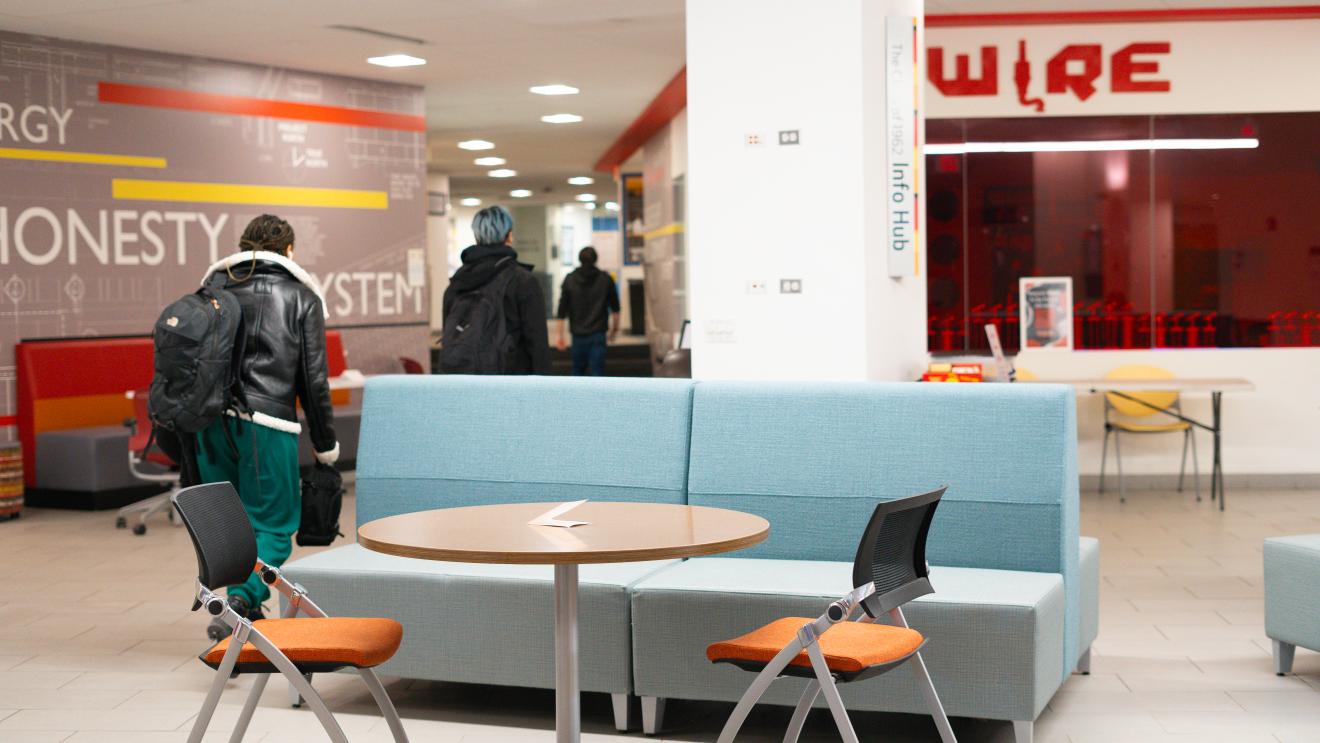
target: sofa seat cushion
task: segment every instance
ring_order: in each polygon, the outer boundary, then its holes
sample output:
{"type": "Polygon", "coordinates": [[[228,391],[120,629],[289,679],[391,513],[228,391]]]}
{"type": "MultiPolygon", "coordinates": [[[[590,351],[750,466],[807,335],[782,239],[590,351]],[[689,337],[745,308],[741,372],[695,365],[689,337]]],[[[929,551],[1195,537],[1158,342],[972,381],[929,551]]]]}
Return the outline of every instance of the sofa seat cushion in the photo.
{"type": "MultiPolygon", "coordinates": [[[[313,554],[283,566],[284,575],[306,587],[311,598],[331,616],[390,617],[405,627],[401,650],[379,669],[383,674],[422,679],[549,688],[554,686],[554,622],[553,567],[546,565],[508,565],[443,562],[390,556],[351,544],[313,554]]],[[[583,565],[579,569],[579,619],[581,688],[585,691],[624,693],[631,691],[630,612],[628,589],[636,582],[673,561],[583,565]]]]}
{"type": "MultiPolygon", "coordinates": [[[[1034,720],[1062,682],[1065,589],[1060,574],[986,569],[933,567],[930,578],[936,592],[904,606],[907,622],[929,641],[921,651],[949,714],[1011,720],[1034,720]]],[[[732,701],[743,694],[751,677],[727,664],[709,664],[705,654],[707,644],[743,633],[786,616],[819,616],[828,604],[851,590],[851,562],[722,558],[697,558],[663,569],[632,586],[634,682],[638,695],[732,701]]],[[[926,707],[907,665],[888,673],[841,689],[850,709],[926,714],[926,707]]],[[[795,705],[803,689],[801,680],[778,681],[762,699],[776,704],[795,705]]]]}

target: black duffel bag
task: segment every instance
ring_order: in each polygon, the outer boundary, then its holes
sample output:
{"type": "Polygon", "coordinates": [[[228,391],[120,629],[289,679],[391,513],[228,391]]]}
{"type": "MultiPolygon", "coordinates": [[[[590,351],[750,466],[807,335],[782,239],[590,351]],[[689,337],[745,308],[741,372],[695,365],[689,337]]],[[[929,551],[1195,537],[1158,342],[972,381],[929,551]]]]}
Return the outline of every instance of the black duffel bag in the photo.
{"type": "Polygon", "coordinates": [[[339,521],[344,493],[342,478],[336,468],[317,462],[302,481],[301,492],[302,511],[300,524],[296,537],[296,543],[300,546],[326,546],[342,535],[339,530],[339,521]]]}

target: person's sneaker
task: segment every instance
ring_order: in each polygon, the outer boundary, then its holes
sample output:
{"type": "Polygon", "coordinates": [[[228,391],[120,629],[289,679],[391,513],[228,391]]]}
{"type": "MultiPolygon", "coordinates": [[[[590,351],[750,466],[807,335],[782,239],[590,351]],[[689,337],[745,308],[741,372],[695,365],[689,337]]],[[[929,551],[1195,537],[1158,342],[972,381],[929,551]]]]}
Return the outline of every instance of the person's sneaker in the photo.
{"type": "MultiPolygon", "coordinates": [[[[217,643],[228,637],[232,634],[233,629],[219,617],[215,617],[207,628],[207,635],[210,640],[217,643]]],[[[229,606],[241,616],[248,616],[250,611],[247,601],[240,596],[230,595],[228,599],[229,606]]],[[[261,614],[259,606],[256,613],[261,614]]]]}

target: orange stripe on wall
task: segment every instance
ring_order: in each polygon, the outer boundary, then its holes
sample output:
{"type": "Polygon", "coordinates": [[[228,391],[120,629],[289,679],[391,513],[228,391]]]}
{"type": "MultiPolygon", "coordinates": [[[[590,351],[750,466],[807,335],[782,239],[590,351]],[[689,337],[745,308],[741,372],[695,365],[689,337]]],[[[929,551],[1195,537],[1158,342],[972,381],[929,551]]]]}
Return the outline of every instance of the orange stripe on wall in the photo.
{"type": "Polygon", "coordinates": [[[426,129],[424,116],[376,110],[300,103],[295,102],[207,93],[185,90],[123,84],[103,81],[98,83],[98,100],[105,103],[294,120],[341,125],[422,132],[426,129]]]}
{"type": "Polygon", "coordinates": [[[132,403],[122,393],[38,399],[34,401],[33,433],[96,426],[122,425],[124,419],[134,415],[132,403]]]}

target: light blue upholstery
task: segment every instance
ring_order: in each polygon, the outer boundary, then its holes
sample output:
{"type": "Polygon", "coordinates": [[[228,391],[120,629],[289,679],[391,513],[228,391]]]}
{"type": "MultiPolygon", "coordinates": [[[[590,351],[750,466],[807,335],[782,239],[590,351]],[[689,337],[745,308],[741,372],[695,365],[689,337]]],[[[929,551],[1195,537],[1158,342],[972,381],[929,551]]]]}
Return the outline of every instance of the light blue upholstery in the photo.
{"type": "Polygon", "coordinates": [[[359,524],[395,514],[455,506],[516,502],[594,500],[684,503],[692,384],[689,380],[592,379],[422,375],[373,377],[366,386],[357,478],[357,516],[359,524]]]}
{"type": "MultiPolygon", "coordinates": [[[[332,616],[388,616],[404,624],[404,641],[398,653],[378,670],[387,675],[458,682],[554,688],[554,633],[553,567],[546,565],[494,565],[439,562],[398,557],[372,552],[355,544],[314,554],[285,566],[284,574],[307,589],[311,597],[332,616]]],[[[579,571],[579,600],[581,648],[580,680],[583,691],[629,693],[632,685],[629,586],[671,562],[662,561],[582,566],[579,571]]]]}
{"type": "MultiPolygon", "coordinates": [[[[698,558],[661,570],[633,587],[633,638],[636,693],[647,696],[736,701],[746,689],[752,675],[727,665],[708,663],[704,653],[709,642],[735,637],[784,616],[818,617],[829,603],[851,590],[852,561],[774,560],[743,558],[698,558]]],[[[1063,661],[1064,596],[1061,576],[1056,573],[933,567],[930,579],[937,592],[904,606],[905,617],[929,639],[922,653],[949,715],[1033,721],[1059,686],[1058,668],[1063,661]]],[[[840,687],[848,709],[928,713],[909,668],[901,667],[889,674],[840,687]]],[[[794,705],[802,692],[801,680],[777,681],[763,699],[769,703],[794,705]]]]}
{"type": "Polygon", "coordinates": [[[1073,669],[1081,652],[1075,402],[1072,389],[1062,385],[798,383],[712,382],[697,385],[693,403],[689,503],[753,512],[771,521],[771,536],[764,544],[740,554],[750,557],[850,561],[875,502],[921,493],[947,483],[949,488],[937,511],[926,554],[933,565],[1061,573],[1066,596],[1065,653],[1060,659],[1059,681],[1073,669]]]}
{"type": "Polygon", "coordinates": [[[1269,538],[1264,541],[1265,634],[1273,640],[1320,652],[1320,612],[1317,598],[1320,594],[1320,533],[1269,538]]]}
{"type": "Polygon", "coordinates": [[[1080,537],[1079,575],[1080,579],[1079,645],[1083,652],[1089,649],[1099,634],[1100,550],[1099,540],[1089,537],[1080,537]]]}

